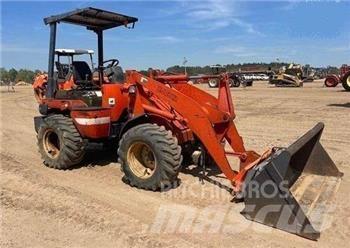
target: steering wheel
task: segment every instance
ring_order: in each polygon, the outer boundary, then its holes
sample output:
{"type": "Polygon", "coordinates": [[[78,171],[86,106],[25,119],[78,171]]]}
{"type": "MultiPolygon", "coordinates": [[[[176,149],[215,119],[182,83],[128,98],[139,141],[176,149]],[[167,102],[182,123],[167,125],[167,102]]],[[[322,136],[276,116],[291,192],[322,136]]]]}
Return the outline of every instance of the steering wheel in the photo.
{"type": "Polygon", "coordinates": [[[109,63],[108,65],[103,68],[110,68],[119,64],[119,60],[117,59],[108,59],[110,60],[103,61],[103,65],[107,63],[109,63]]]}

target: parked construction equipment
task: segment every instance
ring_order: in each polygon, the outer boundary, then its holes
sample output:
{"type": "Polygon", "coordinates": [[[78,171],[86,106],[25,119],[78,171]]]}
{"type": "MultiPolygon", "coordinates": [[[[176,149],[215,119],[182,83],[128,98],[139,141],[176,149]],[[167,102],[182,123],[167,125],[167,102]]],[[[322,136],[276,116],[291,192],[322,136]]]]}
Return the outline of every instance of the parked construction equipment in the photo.
{"type": "MultiPolygon", "coordinates": [[[[252,86],[253,84],[253,80],[249,79],[244,79],[240,73],[232,72],[226,74],[228,74],[228,79],[229,87],[238,87],[242,85],[243,87],[252,86]]],[[[219,65],[212,65],[211,67],[214,75],[218,75],[221,73],[222,73],[226,72],[226,70],[223,66],[219,65]]],[[[208,80],[207,79],[208,86],[211,88],[218,88],[219,84],[219,80],[216,78],[212,78],[208,80]]]]}
{"type": "Polygon", "coordinates": [[[278,74],[272,75],[270,78],[270,83],[275,85],[276,86],[283,86],[302,87],[303,85],[303,77],[302,79],[303,73],[302,66],[298,64],[291,64],[286,68],[284,68],[284,67],[280,69],[278,74]]]}
{"type": "Polygon", "coordinates": [[[340,68],[340,75],[332,74],[326,76],[325,82],[324,82],[326,87],[335,87],[341,82],[344,89],[348,91],[350,91],[350,66],[346,65],[348,64],[343,64],[340,68]]]}
{"type": "Polygon", "coordinates": [[[320,234],[319,225],[322,219],[318,214],[323,212],[331,200],[342,175],[319,142],[324,127],[321,122],[287,148],[271,148],[261,155],[246,149],[234,123],[235,114],[229,86],[229,74],[225,73],[201,76],[204,80],[215,79],[219,81],[217,98],[186,82],[199,77],[190,77],[185,74],[179,75],[172,75],[153,70],[146,76],[134,70],[127,70],[124,75],[118,66],[119,61],[115,59],[104,61],[103,46],[103,31],[118,26],[134,27],[137,18],[93,8],[85,8],[43,19],[50,27],[50,40],[48,74],[38,76],[34,85],[41,114],[34,119],[39,149],[45,165],[58,169],[65,169],[82,162],[87,142],[106,142],[110,140],[118,141],[118,155],[126,180],[130,185],[147,190],[158,190],[168,188],[177,183],[177,177],[182,165],[183,157],[189,155],[190,151],[201,151],[199,166],[206,168],[206,158],[210,158],[232,184],[232,191],[235,197],[245,202],[244,217],[308,238],[316,240],[320,234]],[[67,23],[85,26],[97,34],[98,68],[93,72],[86,62],[71,59],[64,74],[59,79],[54,72],[55,58],[56,28],[58,23],[67,23]],[[233,170],[226,156],[234,156],[240,161],[240,170],[233,170]],[[222,143],[227,142],[233,151],[226,151],[222,143]]]}

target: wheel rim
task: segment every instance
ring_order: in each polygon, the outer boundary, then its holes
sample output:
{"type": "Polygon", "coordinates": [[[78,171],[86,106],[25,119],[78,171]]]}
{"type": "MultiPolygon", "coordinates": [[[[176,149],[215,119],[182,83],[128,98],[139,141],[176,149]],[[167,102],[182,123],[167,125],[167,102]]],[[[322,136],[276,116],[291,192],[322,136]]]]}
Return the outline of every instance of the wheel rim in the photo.
{"type": "Polygon", "coordinates": [[[155,156],[151,148],[146,143],[142,142],[136,142],[130,146],[127,153],[127,161],[132,172],[138,177],[144,179],[150,178],[154,173],[156,168],[156,163],[155,156]]]}
{"type": "Polygon", "coordinates": [[[211,87],[215,87],[217,85],[216,80],[209,80],[209,84],[211,87]]]}
{"type": "Polygon", "coordinates": [[[46,153],[49,157],[54,158],[58,157],[60,152],[60,140],[56,132],[53,132],[55,131],[51,129],[47,129],[44,134],[43,143],[43,147],[46,153]]]}
{"type": "Polygon", "coordinates": [[[346,82],[349,87],[350,87],[350,74],[347,78],[346,82]]]}
{"type": "Polygon", "coordinates": [[[333,78],[330,78],[326,79],[326,85],[330,87],[336,86],[337,83],[335,79],[333,78]]]}
{"type": "Polygon", "coordinates": [[[231,87],[235,85],[234,82],[234,80],[233,79],[229,79],[229,87],[231,87]]]}

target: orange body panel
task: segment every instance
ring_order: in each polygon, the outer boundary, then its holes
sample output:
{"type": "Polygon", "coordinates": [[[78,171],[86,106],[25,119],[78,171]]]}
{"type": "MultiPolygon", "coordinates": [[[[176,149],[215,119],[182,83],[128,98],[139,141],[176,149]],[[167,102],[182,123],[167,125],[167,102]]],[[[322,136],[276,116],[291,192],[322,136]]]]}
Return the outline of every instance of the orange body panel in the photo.
{"type": "Polygon", "coordinates": [[[78,130],[82,137],[94,138],[96,139],[105,138],[109,136],[110,128],[110,123],[111,109],[105,109],[91,110],[87,109],[85,110],[77,110],[79,111],[74,110],[71,112],[71,116],[78,130]]]}
{"type": "Polygon", "coordinates": [[[34,89],[40,87],[41,89],[46,82],[47,84],[48,75],[46,74],[39,74],[38,76],[37,74],[35,78],[32,86],[34,89]]]}
{"type": "Polygon", "coordinates": [[[74,79],[72,75],[69,79],[64,82],[60,83],[58,83],[58,88],[61,90],[70,90],[74,88],[75,86],[74,79]]]}
{"type": "Polygon", "coordinates": [[[46,74],[37,74],[35,78],[32,86],[34,90],[34,95],[36,99],[36,100],[40,105],[41,101],[45,98],[45,90],[48,78],[48,75],[46,74]]]}
{"type": "Polygon", "coordinates": [[[41,103],[43,104],[47,104],[51,109],[56,109],[62,111],[69,111],[73,109],[79,108],[83,108],[87,107],[86,103],[85,103],[81,100],[72,100],[66,99],[68,100],[52,99],[43,99],[41,103]]]}
{"type": "Polygon", "coordinates": [[[102,93],[102,107],[107,108],[111,108],[111,121],[118,121],[123,112],[128,108],[129,98],[128,100],[128,95],[123,92],[123,84],[117,83],[115,84],[103,84],[101,89],[102,93]]]}

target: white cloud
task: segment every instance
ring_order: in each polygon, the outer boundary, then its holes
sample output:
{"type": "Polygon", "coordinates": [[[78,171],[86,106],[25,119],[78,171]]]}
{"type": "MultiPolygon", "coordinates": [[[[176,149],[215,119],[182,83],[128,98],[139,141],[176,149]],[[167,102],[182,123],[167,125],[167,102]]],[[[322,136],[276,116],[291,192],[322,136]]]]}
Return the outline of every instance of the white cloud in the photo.
{"type": "Polygon", "coordinates": [[[239,19],[234,18],[233,20],[232,18],[233,23],[245,29],[247,31],[245,32],[252,33],[260,33],[258,32],[254,29],[252,24],[248,23],[245,22],[239,19]]]}
{"type": "Polygon", "coordinates": [[[215,53],[220,54],[229,54],[234,57],[244,58],[247,57],[255,57],[259,55],[259,52],[250,48],[239,46],[221,46],[214,50],[215,53]]]}
{"type": "Polygon", "coordinates": [[[147,40],[152,40],[164,42],[169,42],[174,43],[183,41],[183,40],[173,36],[158,36],[156,37],[149,37],[144,39],[147,40]]]}
{"type": "Polygon", "coordinates": [[[240,53],[245,52],[248,50],[244,47],[240,46],[222,46],[215,49],[216,54],[217,53],[224,53],[222,54],[231,53],[240,53]]]}
{"type": "Polygon", "coordinates": [[[281,10],[289,11],[293,10],[297,7],[298,1],[290,1],[288,2],[284,5],[281,7],[281,10]]]}
{"type": "Polygon", "coordinates": [[[237,5],[234,1],[226,0],[207,0],[205,1],[196,2],[190,1],[182,2],[182,7],[185,12],[186,17],[190,20],[190,23],[195,27],[209,31],[227,27],[234,25],[242,28],[246,33],[262,34],[255,30],[253,24],[247,22],[239,18],[239,12],[237,5]]]}
{"type": "Polygon", "coordinates": [[[197,1],[196,3],[192,3],[190,7],[189,6],[190,11],[191,12],[187,15],[198,20],[210,20],[225,19],[225,17],[231,17],[233,10],[233,5],[231,1],[219,0],[210,0],[206,1],[203,1],[199,3],[197,1]]]}
{"type": "MultiPolygon", "coordinates": [[[[146,41],[160,42],[169,43],[173,43],[182,42],[183,40],[183,39],[175,37],[176,36],[167,35],[163,35],[165,36],[141,36],[135,37],[131,40],[130,41],[138,43],[146,41]]],[[[124,41],[124,39],[118,36],[107,36],[103,39],[110,41],[124,41]]]]}

